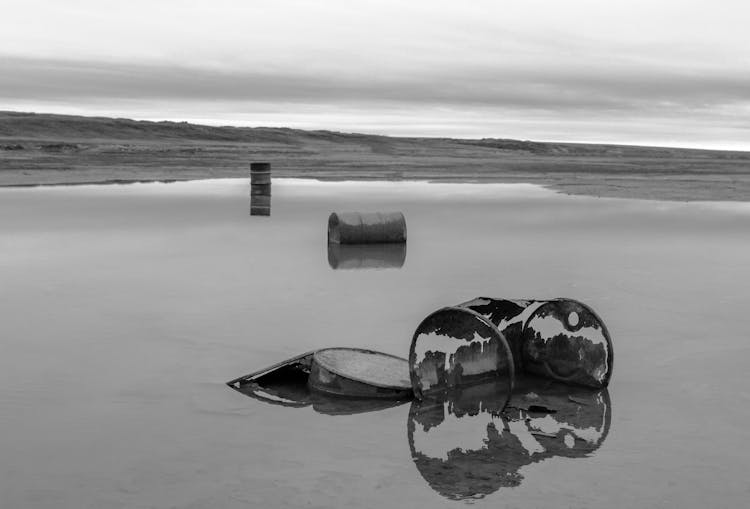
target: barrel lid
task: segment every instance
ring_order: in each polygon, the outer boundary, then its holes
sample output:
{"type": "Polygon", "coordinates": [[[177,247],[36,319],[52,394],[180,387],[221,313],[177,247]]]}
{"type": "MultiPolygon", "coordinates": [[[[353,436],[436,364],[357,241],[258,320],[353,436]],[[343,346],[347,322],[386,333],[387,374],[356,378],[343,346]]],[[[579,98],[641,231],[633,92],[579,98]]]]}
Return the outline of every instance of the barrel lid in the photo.
{"type": "Polygon", "coordinates": [[[317,351],[314,356],[314,362],[331,372],[348,379],[383,388],[405,390],[411,389],[408,360],[388,354],[363,349],[345,348],[330,348],[317,351]]]}

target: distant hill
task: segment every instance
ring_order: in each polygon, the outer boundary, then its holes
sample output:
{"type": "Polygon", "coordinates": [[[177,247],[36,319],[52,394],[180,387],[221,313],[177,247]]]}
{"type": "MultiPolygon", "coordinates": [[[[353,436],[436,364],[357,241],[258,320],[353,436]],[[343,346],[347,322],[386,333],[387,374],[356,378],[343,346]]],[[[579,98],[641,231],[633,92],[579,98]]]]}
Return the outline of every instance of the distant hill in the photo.
{"type": "Polygon", "coordinates": [[[67,139],[83,141],[116,140],[231,142],[238,143],[281,143],[292,144],[307,140],[340,143],[398,144],[402,143],[432,145],[449,143],[459,145],[507,151],[515,151],[541,155],[576,155],[633,156],[646,154],[652,157],[671,157],[677,154],[688,154],[693,157],[703,154],[708,157],[737,158],[750,158],[750,152],[721,151],[603,144],[557,143],[488,138],[482,139],[465,139],[398,137],[326,131],[310,131],[286,128],[219,126],[212,126],[170,121],[141,121],[123,118],[94,117],[0,111],[0,138],[55,139],[67,139]]]}
{"type": "Polygon", "coordinates": [[[677,199],[750,199],[750,152],[720,151],[597,144],[555,143],[500,139],[460,139],[401,137],[263,127],[204,126],[182,122],[135,121],[130,119],[13,112],[0,112],[0,185],[185,179],[246,176],[250,161],[271,161],[276,176],[334,179],[413,179],[542,183],[571,193],[677,199]]]}

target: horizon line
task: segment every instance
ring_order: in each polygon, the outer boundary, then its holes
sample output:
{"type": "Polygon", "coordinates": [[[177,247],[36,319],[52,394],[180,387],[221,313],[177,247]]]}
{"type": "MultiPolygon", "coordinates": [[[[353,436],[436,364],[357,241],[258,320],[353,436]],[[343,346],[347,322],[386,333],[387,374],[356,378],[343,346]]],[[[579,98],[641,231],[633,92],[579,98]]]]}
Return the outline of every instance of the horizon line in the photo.
{"type": "Polygon", "coordinates": [[[505,140],[529,143],[586,145],[657,148],[725,152],[735,152],[746,153],[750,152],[750,144],[745,148],[739,148],[729,145],[692,145],[675,143],[640,141],[636,142],[608,141],[594,141],[583,139],[570,140],[548,139],[533,139],[503,135],[475,136],[448,135],[412,134],[395,134],[380,132],[338,130],[327,127],[314,128],[282,125],[257,124],[244,121],[235,121],[213,118],[207,119],[141,116],[129,116],[73,113],[65,112],[0,109],[0,114],[6,113],[99,119],[128,120],[138,122],[186,124],[198,126],[216,127],[262,129],[286,129],[307,132],[327,132],[350,135],[378,136],[398,139],[467,140],[473,141],[492,140],[505,140]]]}

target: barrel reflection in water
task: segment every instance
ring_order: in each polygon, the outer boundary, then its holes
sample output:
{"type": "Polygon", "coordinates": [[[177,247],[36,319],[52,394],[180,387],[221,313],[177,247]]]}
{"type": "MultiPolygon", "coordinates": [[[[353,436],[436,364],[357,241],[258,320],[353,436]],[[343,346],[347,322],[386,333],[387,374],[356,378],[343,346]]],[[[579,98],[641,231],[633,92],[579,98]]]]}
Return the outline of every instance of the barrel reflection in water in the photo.
{"type": "Polygon", "coordinates": [[[251,194],[250,205],[250,216],[270,216],[271,212],[271,195],[263,195],[251,194]]]}
{"type": "Polygon", "coordinates": [[[251,164],[251,175],[250,194],[251,198],[250,213],[251,216],[270,216],[271,198],[271,167],[270,163],[264,162],[255,162],[251,164]]]}
{"type": "Polygon", "coordinates": [[[518,486],[524,480],[519,471],[521,467],[557,456],[571,458],[588,456],[600,447],[608,434],[611,421],[611,406],[607,390],[578,388],[542,379],[528,377],[517,381],[513,395],[503,411],[503,405],[507,395],[495,383],[475,385],[442,397],[412,401],[407,426],[408,441],[414,463],[422,476],[433,489],[445,497],[454,500],[480,498],[505,487],[518,486]]]}
{"type": "Polygon", "coordinates": [[[252,398],[269,404],[294,408],[301,408],[310,406],[318,413],[330,415],[350,415],[381,410],[401,405],[407,402],[410,398],[401,399],[365,398],[349,398],[332,396],[311,390],[308,383],[310,364],[310,358],[302,358],[297,362],[291,363],[246,383],[239,383],[230,387],[252,398]]]}
{"type": "Polygon", "coordinates": [[[328,263],[333,270],[350,269],[387,269],[392,268],[399,269],[403,267],[406,257],[406,243],[374,244],[348,244],[328,243],[328,263]]]}

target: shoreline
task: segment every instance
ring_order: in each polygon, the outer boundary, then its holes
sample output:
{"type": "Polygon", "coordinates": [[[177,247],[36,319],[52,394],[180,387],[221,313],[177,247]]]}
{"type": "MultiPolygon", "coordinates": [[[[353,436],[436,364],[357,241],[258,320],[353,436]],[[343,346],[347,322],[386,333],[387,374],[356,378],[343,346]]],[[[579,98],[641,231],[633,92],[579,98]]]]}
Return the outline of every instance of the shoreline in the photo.
{"type": "MultiPolygon", "coordinates": [[[[632,185],[627,187],[613,187],[613,182],[596,175],[579,175],[577,180],[586,180],[587,182],[557,183],[542,179],[503,178],[498,176],[491,178],[474,178],[466,176],[427,178],[392,178],[344,174],[333,176],[295,175],[278,175],[273,178],[296,180],[312,180],[322,182],[410,182],[472,184],[526,184],[537,185],[565,195],[610,198],[636,199],[654,201],[689,202],[723,202],[750,203],[750,197],[733,194],[727,197],[725,193],[718,193],[705,187],[706,180],[690,181],[699,184],[703,184],[704,193],[692,192],[673,186],[666,192],[662,189],[654,189],[653,182],[636,182],[643,179],[629,179],[632,185]]],[[[249,175],[240,175],[224,176],[207,175],[184,178],[119,178],[38,182],[6,183],[0,182],[0,189],[29,189],[47,187],[53,188],[87,186],[108,186],[157,183],[167,184],[213,180],[247,179],[249,184],[249,175]]]]}
{"type": "Polygon", "coordinates": [[[507,139],[408,138],[277,128],[228,128],[169,122],[154,122],[43,114],[0,112],[0,187],[12,188],[41,186],[126,184],[140,182],[172,182],[218,178],[249,178],[251,161],[271,162],[274,177],[315,179],[323,181],[366,180],[538,184],[565,194],[670,201],[750,201],[750,152],[591,144],[539,142],[507,139]]]}

